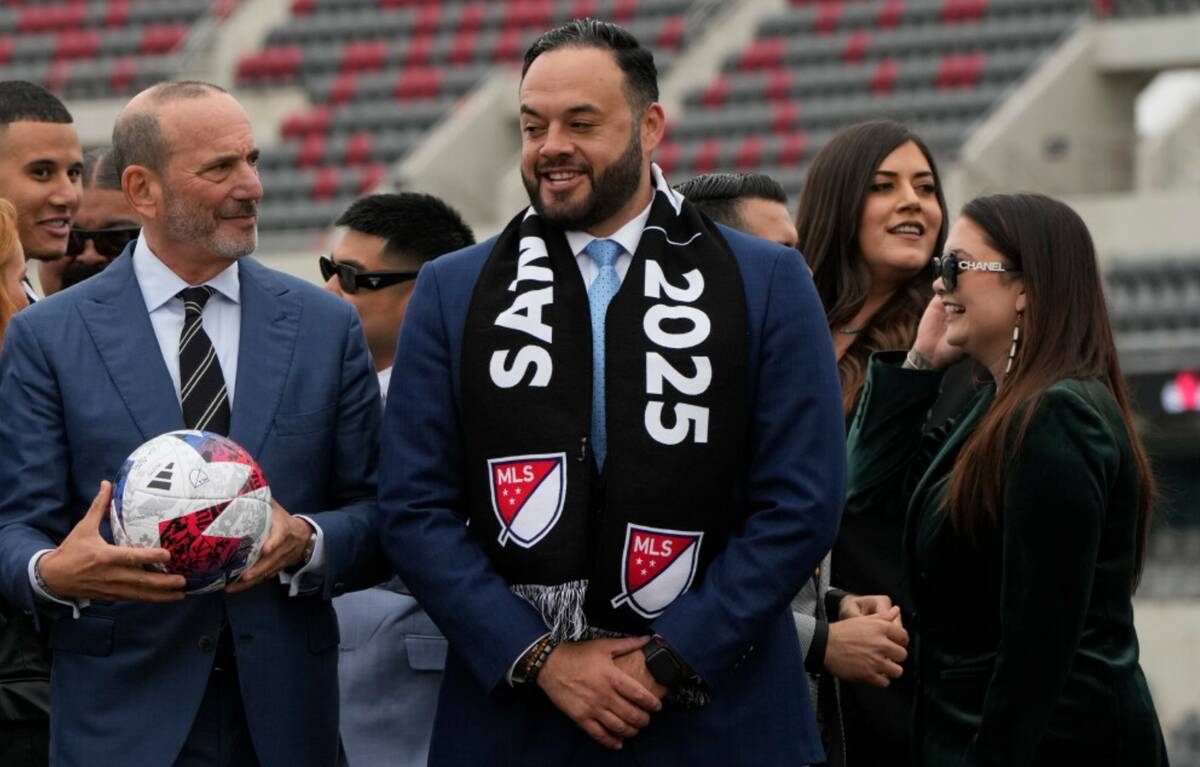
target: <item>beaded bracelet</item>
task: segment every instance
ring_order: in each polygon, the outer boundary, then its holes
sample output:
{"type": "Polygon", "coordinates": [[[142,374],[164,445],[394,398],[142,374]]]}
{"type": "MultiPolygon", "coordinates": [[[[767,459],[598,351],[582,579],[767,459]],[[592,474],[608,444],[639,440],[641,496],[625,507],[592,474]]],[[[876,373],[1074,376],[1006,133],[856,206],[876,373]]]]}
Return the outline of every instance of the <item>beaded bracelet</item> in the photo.
{"type": "Polygon", "coordinates": [[[529,683],[535,682],[549,655],[558,643],[548,634],[540,640],[523,658],[521,670],[522,681],[529,683]]]}

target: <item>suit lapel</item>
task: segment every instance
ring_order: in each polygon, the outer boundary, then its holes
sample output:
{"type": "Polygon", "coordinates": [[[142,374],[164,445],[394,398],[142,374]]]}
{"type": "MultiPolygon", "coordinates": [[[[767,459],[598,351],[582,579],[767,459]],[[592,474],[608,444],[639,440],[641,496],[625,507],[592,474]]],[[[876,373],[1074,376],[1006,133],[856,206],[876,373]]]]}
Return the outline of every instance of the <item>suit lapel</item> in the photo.
{"type": "Polygon", "coordinates": [[[938,450],[915,490],[913,495],[914,503],[924,504],[926,500],[925,496],[930,492],[932,484],[939,480],[948,469],[945,464],[954,460],[962,444],[972,432],[974,427],[986,411],[994,396],[994,389],[989,387],[980,393],[958,422],[954,424],[946,439],[938,450]]]}
{"type": "Polygon", "coordinates": [[[132,270],[131,247],[100,274],[95,276],[98,299],[80,302],[78,309],[108,373],[142,435],[143,441],[163,433],[184,428],[181,408],[146,309],[145,301],[132,270]]]}
{"type": "Polygon", "coordinates": [[[260,455],[278,407],[291,365],[300,317],[300,302],[298,297],[274,278],[266,268],[247,258],[240,262],[239,271],[241,310],[241,325],[238,359],[238,373],[231,420],[231,438],[254,455],[260,455]]]}

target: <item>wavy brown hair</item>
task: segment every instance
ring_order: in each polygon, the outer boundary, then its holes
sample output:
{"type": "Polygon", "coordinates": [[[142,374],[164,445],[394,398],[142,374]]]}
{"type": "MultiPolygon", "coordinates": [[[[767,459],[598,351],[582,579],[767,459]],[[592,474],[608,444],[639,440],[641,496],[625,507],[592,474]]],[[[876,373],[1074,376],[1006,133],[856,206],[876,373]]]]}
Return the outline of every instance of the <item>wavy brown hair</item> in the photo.
{"type": "Polygon", "coordinates": [[[978,197],[965,205],[961,214],[980,228],[988,245],[1021,273],[1027,300],[1022,323],[1022,339],[1010,373],[1000,384],[995,398],[956,458],[942,503],[956,527],[972,537],[999,524],[1006,466],[1019,449],[1039,401],[1049,387],[1064,379],[1097,379],[1106,386],[1118,406],[1127,432],[1140,480],[1139,510],[1133,587],[1141,576],[1156,487],[1148,458],[1134,428],[1129,393],[1119,365],[1092,239],[1079,214],[1063,203],[1037,193],[978,197]]]}
{"type": "MultiPolygon", "coordinates": [[[[878,168],[891,152],[910,141],[921,150],[933,173],[942,221],[931,257],[942,250],[946,237],[948,214],[936,163],[924,142],[902,124],[888,120],[875,120],[850,126],[836,134],[816,155],[807,173],[797,213],[798,248],[810,266],[831,329],[848,324],[865,304],[870,289],[870,274],[859,250],[859,225],[869,188],[878,168]]],[[[932,276],[923,269],[902,286],[876,314],[838,362],[845,412],[851,412],[862,390],[869,354],[879,350],[909,348],[914,340],[921,315],[932,296],[932,276]]]]}
{"type": "MultiPolygon", "coordinates": [[[[19,241],[16,210],[8,200],[0,198],[0,275],[4,272],[10,259],[15,257],[16,247],[19,241]]],[[[16,310],[6,290],[0,287],[0,343],[2,343],[7,325],[16,310]]]]}

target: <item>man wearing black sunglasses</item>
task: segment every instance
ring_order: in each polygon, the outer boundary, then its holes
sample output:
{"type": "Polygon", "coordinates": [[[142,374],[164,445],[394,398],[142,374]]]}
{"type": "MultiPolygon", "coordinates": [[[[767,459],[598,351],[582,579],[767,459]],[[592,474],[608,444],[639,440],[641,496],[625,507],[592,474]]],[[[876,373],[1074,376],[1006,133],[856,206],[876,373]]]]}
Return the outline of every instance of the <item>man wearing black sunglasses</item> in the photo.
{"type": "Polygon", "coordinates": [[[45,296],[78,283],[100,272],[112,262],[139,233],[140,226],[121,189],[121,180],[106,150],[93,150],[84,156],[82,202],[72,221],[65,254],[62,258],[40,262],[39,277],[45,296]]]}
{"type": "MultiPolygon", "coordinates": [[[[384,764],[404,766],[426,765],[447,643],[436,626],[397,578],[379,588],[349,593],[334,600],[342,640],[339,658],[340,734],[348,765],[384,764]]],[[[379,377],[380,389],[386,399],[397,340],[416,274],[424,262],[474,243],[474,235],[456,211],[437,198],[422,193],[376,194],[354,202],[336,222],[346,230],[331,255],[319,259],[326,289],[348,300],[358,311],[379,377]]]]}
{"type": "Polygon", "coordinates": [[[385,397],[399,333],[414,281],[422,264],[440,255],[474,244],[474,234],[455,210],[436,197],[417,193],[371,195],[357,200],[337,219],[336,226],[346,228],[333,253],[319,258],[320,272],[326,289],[349,301],[358,311],[380,379],[380,387],[385,397]]]}

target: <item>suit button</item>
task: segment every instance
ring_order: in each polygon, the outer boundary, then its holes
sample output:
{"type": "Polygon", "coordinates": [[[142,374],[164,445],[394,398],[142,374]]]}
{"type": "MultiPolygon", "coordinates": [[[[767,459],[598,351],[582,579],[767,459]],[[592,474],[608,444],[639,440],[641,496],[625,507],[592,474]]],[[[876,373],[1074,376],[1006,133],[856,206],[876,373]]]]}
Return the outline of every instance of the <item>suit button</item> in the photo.
{"type": "Polygon", "coordinates": [[[208,653],[213,651],[214,647],[214,641],[208,636],[202,636],[198,642],[198,648],[203,652],[208,653]]]}
{"type": "Polygon", "coordinates": [[[334,596],[339,596],[345,593],[345,584],[341,582],[336,582],[333,587],[332,592],[334,596]]]}

